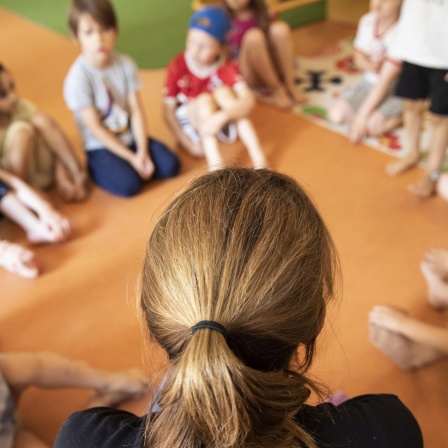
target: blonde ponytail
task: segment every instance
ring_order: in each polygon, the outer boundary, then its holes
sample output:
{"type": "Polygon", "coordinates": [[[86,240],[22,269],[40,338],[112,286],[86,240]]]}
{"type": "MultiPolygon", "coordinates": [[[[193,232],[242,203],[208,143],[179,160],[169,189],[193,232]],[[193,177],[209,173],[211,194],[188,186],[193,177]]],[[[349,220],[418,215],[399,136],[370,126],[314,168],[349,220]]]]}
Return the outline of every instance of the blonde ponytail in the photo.
{"type": "Polygon", "coordinates": [[[141,306],[151,335],[167,352],[171,365],[158,400],[161,410],[148,419],[146,446],[153,448],[195,448],[316,447],[312,437],[293,419],[315,386],[305,375],[312,361],[316,337],[320,330],[327,300],[331,298],[336,261],[333,245],[321,218],[305,193],[291,178],[269,171],[235,168],[218,171],[196,180],[168,209],[157,224],[149,241],[142,276],[141,306]],[[191,327],[204,320],[217,322],[226,328],[226,332],[203,327],[193,334],[191,327]],[[298,372],[289,371],[290,363],[301,345],[305,356],[298,360],[298,372]]]}

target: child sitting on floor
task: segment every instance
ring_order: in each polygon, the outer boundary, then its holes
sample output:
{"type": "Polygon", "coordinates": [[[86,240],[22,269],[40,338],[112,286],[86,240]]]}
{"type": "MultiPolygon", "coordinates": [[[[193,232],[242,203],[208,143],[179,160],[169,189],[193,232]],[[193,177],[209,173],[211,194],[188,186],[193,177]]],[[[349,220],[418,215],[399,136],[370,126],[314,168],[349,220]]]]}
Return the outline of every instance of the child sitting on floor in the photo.
{"type": "Polygon", "coordinates": [[[216,7],[207,7],[194,14],[190,21],[185,51],[174,59],[168,67],[165,91],[165,119],[180,144],[193,156],[200,157],[205,155],[210,169],[220,168],[222,164],[218,140],[225,142],[234,142],[238,134],[246,146],[255,168],[267,167],[267,163],[252,123],[247,117],[254,105],[254,98],[246,84],[239,75],[234,65],[225,59],[223,51],[230,25],[229,19],[223,9],[216,7]]]}
{"type": "Polygon", "coordinates": [[[68,106],[74,113],[78,127],[82,135],[84,147],[87,152],[88,167],[94,182],[100,187],[113,194],[125,197],[133,196],[139,192],[145,182],[152,178],[167,178],[175,176],[179,170],[179,160],[165,145],[158,141],[147,137],[145,116],[139,93],[141,84],[135,63],[128,57],[114,52],[118,29],[118,24],[112,4],[107,0],[72,0],[68,19],[70,31],[81,49],[81,54],[71,67],[64,84],[64,97],[68,106]]]}
{"type": "Polygon", "coordinates": [[[147,381],[143,373],[135,369],[114,372],[110,372],[93,368],[83,362],[72,360],[56,354],[42,352],[40,353],[6,353],[0,354],[0,447],[5,448],[48,448],[47,444],[43,443],[36,435],[22,427],[17,421],[15,410],[17,402],[24,391],[31,386],[39,387],[47,389],[62,388],[91,388],[96,392],[87,407],[110,406],[129,399],[135,399],[143,395],[148,390],[147,381]]]}
{"type": "Polygon", "coordinates": [[[76,155],[74,150],[66,136],[55,120],[46,114],[38,110],[35,105],[26,100],[19,97],[11,73],[0,63],[0,167],[16,175],[37,188],[48,188],[55,180],[58,191],[65,201],[81,201],[87,197],[87,175],[76,155]]]}
{"type": "Polygon", "coordinates": [[[274,20],[270,14],[265,0],[223,0],[225,7],[231,16],[232,29],[229,37],[230,43],[231,57],[238,65],[242,75],[250,87],[269,87],[273,102],[278,107],[284,109],[291,108],[294,103],[303,103],[306,99],[305,95],[296,87],[295,82],[293,43],[290,28],[284,21],[274,20]]]}
{"type": "MultiPolygon", "coordinates": [[[[371,342],[388,356],[400,367],[407,370],[416,369],[448,356],[448,329],[431,325],[411,317],[403,310],[387,306],[375,306],[369,316],[371,342]]],[[[427,252],[420,266],[428,285],[428,299],[431,305],[438,309],[448,308],[448,250],[434,249],[427,252]]]]}
{"type": "Polygon", "coordinates": [[[400,11],[401,0],[371,0],[371,11],[361,18],[354,43],[355,51],[355,64],[363,73],[360,83],[343,90],[340,97],[334,102],[329,111],[329,119],[336,124],[349,124],[349,137],[352,142],[357,143],[367,136],[377,136],[386,133],[399,125],[402,121],[403,104],[401,100],[394,95],[394,87],[400,71],[401,62],[391,59],[388,55],[388,48],[393,38],[400,11]]]}

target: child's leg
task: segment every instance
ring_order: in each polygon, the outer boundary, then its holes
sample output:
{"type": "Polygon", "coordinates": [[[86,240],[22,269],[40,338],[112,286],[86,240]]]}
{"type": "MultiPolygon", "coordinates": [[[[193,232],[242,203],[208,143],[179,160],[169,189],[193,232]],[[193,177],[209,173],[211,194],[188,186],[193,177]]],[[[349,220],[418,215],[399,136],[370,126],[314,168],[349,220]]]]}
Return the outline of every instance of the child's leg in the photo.
{"type": "Polygon", "coordinates": [[[389,117],[385,117],[381,112],[377,110],[370,116],[367,125],[367,129],[368,135],[373,136],[380,136],[400,126],[403,120],[401,116],[397,115],[389,117]]]}
{"type": "Polygon", "coordinates": [[[347,100],[343,99],[344,98],[339,98],[332,104],[329,110],[328,117],[331,122],[338,125],[342,125],[350,123],[354,117],[354,113],[353,109],[347,100]]]}
{"type": "Polygon", "coordinates": [[[93,180],[98,186],[115,195],[123,197],[130,197],[135,195],[142,189],[143,181],[139,175],[131,165],[127,162],[106,149],[97,149],[99,150],[87,151],[89,169],[93,180]]]}
{"type": "Polygon", "coordinates": [[[8,171],[26,181],[29,178],[31,169],[31,161],[36,143],[36,137],[33,127],[27,122],[18,121],[11,124],[5,137],[4,148],[4,154],[2,162],[2,166],[8,171]]]}
{"type": "Polygon", "coordinates": [[[442,174],[437,184],[437,191],[441,198],[445,200],[446,201],[448,201],[448,174],[442,174]]]}
{"type": "Polygon", "coordinates": [[[441,249],[432,249],[425,254],[424,259],[420,262],[420,267],[428,286],[428,299],[431,305],[438,309],[442,309],[448,307],[448,251],[441,249]]]}
{"type": "Polygon", "coordinates": [[[81,167],[81,163],[77,157],[75,151],[70,142],[56,121],[48,115],[40,112],[33,116],[31,122],[44,142],[55,155],[57,160],[67,171],[63,170],[59,170],[56,180],[62,197],[67,200],[81,200],[85,198],[87,194],[87,175],[86,170],[81,167]]]}
{"type": "Polygon", "coordinates": [[[426,169],[426,175],[418,182],[409,186],[410,191],[419,197],[426,198],[434,194],[436,190],[437,178],[440,172],[448,144],[448,116],[430,114],[432,124],[432,128],[430,148],[428,163],[426,169]],[[437,175],[435,177],[431,176],[433,172],[437,175]]]}
{"type": "Polygon", "coordinates": [[[287,93],[285,88],[281,82],[276,71],[270,54],[268,42],[264,33],[258,28],[251,28],[244,36],[240,53],[239,63],[241,72],[247,83],[252,87],[256,87],[262,84],[270,88],[275,105],[283,109],[288,109],[292,107],[292,102],[287,93]]]}
{"type": "Polygon", "coordinates": [[[297,87],[295,83],[294,60],[293,44],[292,41],[291,31],[288,25],[282,21],[275,21],[270,25],[268,33],[273,56],[276,63],[277,70],[281,76],[288,92],[292,98],[297,103],[302,103],[306,101],[306,97],[297,87]]]}
{"type": "Polygon", "coordinates": [[[26,206],[22,203],[14,192],[10,192],[5,195],[0,203],[0,210],[7,216],[25,230],[28,240],[32,243],[51,243],[63,241],[68,237],[67,233],[64,229],[66,219],[61,217],[60,222],[56,222],[51,226],[46,225],[41,219],[26,206]]]}
{"type": "Polygon", "coordinates": [[[32,251],[27,250],[16,244],[12,244],[4,240],[0,242],[0,266],[11,272],[26,278],[36,278],[39,272],[34,260],[34,255],[32,251]]]}
{"type": "MultiPolygon", "coordinates": [[[[268,165],[267,161],[262,149],[256,132],[251,122],[248,118],[243,118],[236,121],[236,124],[239,136],[245,145],[248,151],[253,164],[255,168],[266,168],[268,165]]],[[[236,100],[234,91],[227,87],[222,87],[214,91],[214,97],[221,109],[232,108],[236,100]]]]}
{"type": "MultiPolygon", "coordinates": [[[[218,107],[212,96],[209,94],[201,94],[187,105],[187,117],[188,119],[195,129],[199,131],[201,127],[201,123],[203,123],[214,113],[215,113],[218,107]]],[[[202,145],[204,152],[210,171],[222,168],[223,162],[219,149],[219,144],[216,136],[201,136],[202,145]]]]}
{"type": "Polygon", "coordinates": [[[404,100],[404,124],[407,140],[408,152],[406,156],[402,159],[387,165],[386,170],[387,174],[391,176],[396,176],[416,166],[420,159],[420,138],[423,119],[423,112],[425,104],[424,100],[404,100]]]}
{"type": "Polygon", "coordinates": [[[7,382],[15,394],[19,394],[30,386],[53,389],[54,388],[92,388],[105,399],[112,398],[121,400],[142,395],[147,391],[147,380],[144,373],[135,369],[113,372],[93,368],[86,363],[74,360],[52,353],[42,352],[38,353],[5,353],[0,359],[0,368],[7,382]]]}
{"type": "Polygon", "coordinates": [[[173,177],[177,175],[180,169],[180,162],[178,157],[165,145],[161,142],[153,138],[148,138],[148,148],[149,154],[154,164],[155,169],[153,177],[155,179],[164,179],[173,177]]]}
{"type": "Polygon", "coordinates": [[[405,311],[394,308],[381,306],[382,307],[376,307],[369,313],[370,339],[373,344],[387,355],[399,366],[404,369],[409,370],[419,368],[448,356],[448,330],[446,330],[428,325],[407,316],[405,311]],[[407,326],[411,331],[406,330],[407,326]]]}

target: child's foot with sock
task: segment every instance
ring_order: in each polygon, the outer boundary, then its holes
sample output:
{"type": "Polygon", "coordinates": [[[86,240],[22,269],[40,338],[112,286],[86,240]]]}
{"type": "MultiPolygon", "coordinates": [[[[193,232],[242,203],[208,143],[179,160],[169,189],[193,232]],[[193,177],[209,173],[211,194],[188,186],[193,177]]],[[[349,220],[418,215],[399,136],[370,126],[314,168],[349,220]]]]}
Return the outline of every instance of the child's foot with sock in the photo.
{"type": "Polygon", "coordinates": [[[25,278],[34,278],[38,276],[39,272],[34,259],[34,253],[16,244],[13,244],[6,241],[0,241],[0,266],[13,273],[25,278]]]}

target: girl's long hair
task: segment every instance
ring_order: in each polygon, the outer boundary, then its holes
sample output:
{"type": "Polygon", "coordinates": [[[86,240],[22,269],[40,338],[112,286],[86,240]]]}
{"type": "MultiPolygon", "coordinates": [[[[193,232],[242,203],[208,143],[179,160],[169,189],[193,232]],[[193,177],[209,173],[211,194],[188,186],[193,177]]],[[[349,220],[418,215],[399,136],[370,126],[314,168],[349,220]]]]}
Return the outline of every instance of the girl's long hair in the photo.
{"type": "Polygon", "coordinates": [[[158,399],[161,410],[147,419],[146,446],[158,448],[316,447],[312,437],[294,419],[316,385],[305,375],[313,359],[316,338],[323,323],[327,301],[331,298],[338,264],[332,240],[318,212],[303,189],[291,178],[268,170],[229,168],[199,178],[171,204],[157,223],[148,243],[142,275],[141,307],[151,336],[168,354],[170,367],[158,399]],[[216,321],[227,328],[228,337],[210,329],[201,329],[192,334],[191,327],[203,320],[216,321]],[[289,371],[291,362],[295,361],[295,372],[289,371]]]}
{"type": "MultiPolygon", "coordinates": [[[[261,28],[264,33],[268,32],[270,18],[269,13],[268,7],[265,0],[250,0],[249,7],[254,13],[258,27],[261,28]]],[[[233,17],[233,13],[232,9],[228,6],[226,1],[224,0],[224,5],[230,16],[233,17]]]]}

